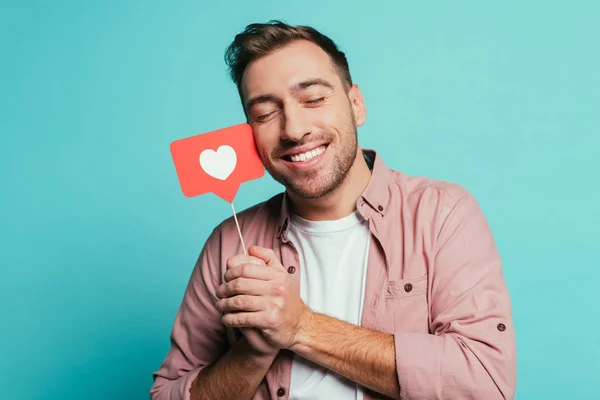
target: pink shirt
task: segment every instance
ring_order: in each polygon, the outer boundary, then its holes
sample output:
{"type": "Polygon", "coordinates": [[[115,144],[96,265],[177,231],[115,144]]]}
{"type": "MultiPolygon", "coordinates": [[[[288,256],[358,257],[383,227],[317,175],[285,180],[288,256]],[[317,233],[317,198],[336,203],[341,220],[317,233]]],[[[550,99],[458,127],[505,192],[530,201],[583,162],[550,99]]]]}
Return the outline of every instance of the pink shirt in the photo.
{"type": "MultiPolygon", "coordinates": [[[[508,399],[514,396],[516,380],[516,352],[510,300],[503,276],[501,262],[491,231],[475,199],[460,185],[421,177],[411,177],[387,167],[375,151],[364,150],[365,158],[373,166],[370,183],[356,203],[357,211],[368,220],[372,235],[361,326],[372,330],[390,333],[394,336],[397,373],[402,399],[508,399]]],[[[215,291],[223,281],[227,259],[233,255],[243,253],[233,218],[229,218],[217,227],[209,237],[194,268],[171,332],[171,348],[156,374],[150,396],[154,400],[190,399],[190,387],[198,372],[221,357],[241,336],[239,330],[225,327],[215,304],[218,300],[215,291]]],[[[272,248],[279,256],[282,263],[300,284],[298,254],[287,237],[288,219],[287,196],[280,194],[243,212],[238,217],[246,244],[272,248]]],[[[288,399],[292,361],[291,352],[282,349],[252,399],[288,399]]],[[[384,398],[367,389],[365,400],[384,398]]]]}

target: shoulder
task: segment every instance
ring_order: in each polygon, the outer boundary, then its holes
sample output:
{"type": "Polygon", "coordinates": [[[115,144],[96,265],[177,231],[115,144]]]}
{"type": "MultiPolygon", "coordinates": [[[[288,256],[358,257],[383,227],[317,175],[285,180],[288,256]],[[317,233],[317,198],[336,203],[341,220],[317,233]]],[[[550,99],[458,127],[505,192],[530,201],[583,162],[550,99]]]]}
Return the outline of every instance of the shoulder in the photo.
{"type": "Polygon", "coordinates": [[[439,231],[442,225],[455,215],[464,217],[474,212],[478,212],[478,203],[469,190],[459,183],[422,176],[410,176],[400,171],[390,169],[389,180],[390,193],[395,196],[405,218],[429,223],[439,231]]]}
{"type": "Polygon", "coordinates": [[[420,201],[426,199],[441,201],[446,206],[452,206],[462,202],[473,198],[472,194],[462,185],[458,183],[424,176],[412,176],[400,171],[390,169],[389,180],[389,185],[406,200],[413,201],[420,201]]]}

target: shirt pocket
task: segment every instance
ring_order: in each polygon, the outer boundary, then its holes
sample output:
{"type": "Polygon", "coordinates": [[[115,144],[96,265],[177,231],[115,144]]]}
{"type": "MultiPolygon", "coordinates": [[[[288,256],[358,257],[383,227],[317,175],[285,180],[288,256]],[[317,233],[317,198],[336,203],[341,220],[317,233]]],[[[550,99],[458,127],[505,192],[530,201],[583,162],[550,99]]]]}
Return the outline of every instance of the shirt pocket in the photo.
{"type": "Polygon", "coordinates": [[[429,311],[427,297],[428,275],[427,274],[414,278],[406,278],[402,280],[389,281],[385,297],[387,313],[393,314],[394,326],[394,332],[421,333],[429,333],[429,311]]]}

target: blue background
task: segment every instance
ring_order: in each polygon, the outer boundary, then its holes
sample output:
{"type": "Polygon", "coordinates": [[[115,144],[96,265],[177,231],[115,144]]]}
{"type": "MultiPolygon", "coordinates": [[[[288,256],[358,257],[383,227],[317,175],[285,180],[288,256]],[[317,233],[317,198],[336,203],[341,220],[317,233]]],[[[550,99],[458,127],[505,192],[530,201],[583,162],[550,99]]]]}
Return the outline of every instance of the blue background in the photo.
{"type": "MultiPolygon", "coordinates": [[[[2,1],[0,15],[0,168],[1,178],[0,213],[0,398],[5,399],[147,399],[153,371],[157,370],[169,346],[168,335],[194,263],[211,229],[230,214],[229,205],[212,194],[191,199],[182,196],[169,151],[171,141],[244,121],[235,86],[226,76],[222,52],[245,24],[279,18],[293,24],[310,24],[333,38],[348,55],[353,76],[366,97],[368,119],[359,132],[361,146],[378,149],[388,165],[412,175],[424,175],[460,183],[476,196],[489,220],[503,258],[505,275],[512,298],[518,342],[518,399],[600,398],[597,380],[600,371],[598,238],[600,234],[599,144],[600,77],[598,2],[431,2],[321,1],[294,2],[268,1],[213,2],[101,1],[2,1]]],[[[241,187],[234,205],[240,210],[283,190],[267,175],[241,187]]]]}

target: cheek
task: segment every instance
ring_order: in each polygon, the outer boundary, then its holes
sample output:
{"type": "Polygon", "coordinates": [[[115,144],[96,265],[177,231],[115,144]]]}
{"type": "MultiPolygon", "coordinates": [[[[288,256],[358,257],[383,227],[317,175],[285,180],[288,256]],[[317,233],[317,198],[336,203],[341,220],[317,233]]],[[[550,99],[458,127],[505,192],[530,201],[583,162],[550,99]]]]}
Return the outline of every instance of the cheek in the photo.
{"type": "Polygon", "coordinates": [[[254,133],[255,144],[260,155],[263,160],[269,159],[272,151],[278,144],[278,136],[273,134],[269,133],[269,129],[265,129],[261,128],[255,130],[254,133]]]}
{"type": "Polygon", "coordinates": [[[339,107],[329,106],[325,106],[314,110],[311,116],[311,121],[314,127],[321,128],[335,128],[339,127],[341,121],[343,121],[344,114],[339,107]]]}

